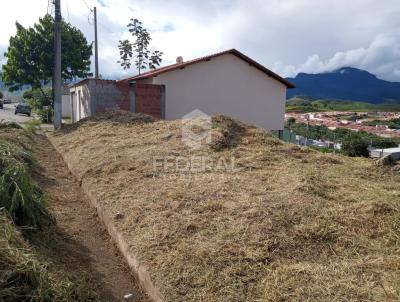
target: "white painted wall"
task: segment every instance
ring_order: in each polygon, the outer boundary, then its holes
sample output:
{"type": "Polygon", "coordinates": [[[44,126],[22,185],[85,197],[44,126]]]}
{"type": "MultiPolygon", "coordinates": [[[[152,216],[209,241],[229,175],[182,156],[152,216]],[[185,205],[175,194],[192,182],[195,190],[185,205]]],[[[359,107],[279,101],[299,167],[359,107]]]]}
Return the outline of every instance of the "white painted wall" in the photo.
{"type": "Polygon", "coordinates": [[[71,117],[72,112],[72,108],[70,96],[68,94],[66,95],[62,95],[62,117],[71,117]]]}
{"type": "Polygon", "coordinates": [[[193,110],[198,109],[208,114],[225,114],[266,129],[276,130],[283,129],[286,94],[286,85],[270,77],[241,59],[231,54],[226,54],[207,61],[187,66],[183,69],[180,69],[159,75],[153,78],[153,84],[166,84],[166,119],[179,119],[193,110]]]}
{"type": "Polygon", "coordinates": [[[85,82],[80,85],[70,88],[70,95],[72,111],[72,122],[76,122],[82,119],[91,115],[91,108],[90,106],[91,102],[91,98],[89,86],[89,82],[85,82]]]}

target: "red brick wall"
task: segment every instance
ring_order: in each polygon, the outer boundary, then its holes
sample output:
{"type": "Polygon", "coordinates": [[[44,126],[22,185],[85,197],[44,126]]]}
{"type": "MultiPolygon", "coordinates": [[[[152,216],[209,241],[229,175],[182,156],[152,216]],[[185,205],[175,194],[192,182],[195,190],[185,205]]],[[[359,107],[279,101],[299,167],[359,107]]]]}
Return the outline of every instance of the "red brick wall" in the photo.
{"type": "Polygon", "coordinates": [[[140,84],[136,83],[135,86],[136,108],[136,112],[148,114],[153,116],[157,118],[161,118],[161,102],[162,86],[158,85],[146,84],[140,84]]]}

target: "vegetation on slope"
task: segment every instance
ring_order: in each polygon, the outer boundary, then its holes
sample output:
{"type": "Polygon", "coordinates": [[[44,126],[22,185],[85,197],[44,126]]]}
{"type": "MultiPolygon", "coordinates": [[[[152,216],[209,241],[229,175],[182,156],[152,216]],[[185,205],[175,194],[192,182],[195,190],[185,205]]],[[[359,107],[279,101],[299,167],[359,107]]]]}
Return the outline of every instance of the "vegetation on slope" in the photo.
{"type": "Polygon", "coordinates": [[[36,237],[40,237],[40,241],[43,245],[52,230],[47,228],[55,223],[54,219],[46,207],[43,194],[38,186],[33,181],[31,177],[31,170],[36,164],[34,157],[28,146],[32,143],[32,138],[16,124],[11,124],[0,123],[0,254],[0,301],[85,301],[87,297],[91,297],[90,291],[85,292],[82,288],[77,288],[65,275],[61,276],[50,271],[50,265],[40,252],[45,248],[37,248],[27,242],[36,237]]]}
{"type": "Polygon", "coordinates": [[[0,301],[68,301],[68,295],[71,285],[67,280],[57,280],[48,274],[47,264],[38,259],[15,226],[3,213],[0,213],[0,301]]]}
{"type": "Polygon", "coordinates": [[[397,118],[393,119],[387,120],[375,120],[363,122],[364,125],[372,126],[376,126],[383,125],[388,126],[388,128],[393,129],[400,129],[400,120],[399,118],[395,119],[397,118]]]}
{"type": "Polygon", "coordinates": [[[0,206],[4,208],[16,225],[30,227],[37,229],[48,225],[54,222],[51,216],[47,210],[44,204],[43,194],[38,186],[32,182],[30,175],[30,169],[34,162],[33,156],[29,150],[0,138],[0,206]]]}
{"type": "MultiPolygon", "coordinates": [[[[327,127],[323,125],[309,125],[302,123],[291,123],[290,128],[297,134],[311,139],[320,140],[328,140],[332,141],[341,142],[346,138],[350,136],[356,137],[356,136],[365,141],[368,145],[371,144],[375,148],[385,148],[396,147],[400,143],[400,139],[396,138],[387,138],[376,135],[368,132],[360,131],[355,134],[353,130],[346,128],[338,128],[331,130],[327,127]]],[[[286,125],[287,129],[290,126],[286,125]]]]}
{"type": "Polygon", "coordinates": [[[395,112],[400,111],[400,102],[389,102],[381,104],[374,104],[361,102],[351,101],[331,100],[327,100],[315,99],[307,97],[295,97],[288,100],[286,104],[286,111],[288,112],[292,111],[303,112],[314,112],[337,111],[366,112],[395,112]]]}
{"type": "Polygon", "coordinates": [[[136,254],[149,271],[151,277],[168,301],[384,301],[400,299],[400,216],[399,211],[400,189],[400,176],[387,167],[378,167],[371,160],[332,154],[325,154],[276,140],[263,130],[242,124],[226,117],[213,117],[212,140],[194,151],[182,141],[182,121],[161,121],[145,123],[119,123],[110,118],[84,121],[76,128],[54,134],[52,139],[82,183],[113,218],[115,226],[127,241],[132,252],[136,254]],[[199,161],[205,157],[207,165],[199,169],[199,161]]]}

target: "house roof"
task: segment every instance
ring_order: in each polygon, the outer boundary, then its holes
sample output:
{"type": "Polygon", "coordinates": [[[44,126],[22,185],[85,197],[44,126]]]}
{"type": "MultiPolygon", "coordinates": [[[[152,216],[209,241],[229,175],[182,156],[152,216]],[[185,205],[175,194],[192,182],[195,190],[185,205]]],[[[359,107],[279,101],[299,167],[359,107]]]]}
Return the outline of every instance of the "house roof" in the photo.
{"type": "Polygon", "coordinates": [[[227,54],[231,54],[245,61],[250,65],[258,69],[263,72],[269,76],[282,83],[288,88],[295,88],[295,85],[286,80],[257,62],[235,49],[228,50],[210,55],[192,60],[181,63],[177,63],[146,72],[138,75],[121,80],[122,81],[132,81],[144,79],[157,76],[161,74],[175,70],[182,69],[187,66],[195,64],[202,62],[209,61],[214,58],[227,54]]]}

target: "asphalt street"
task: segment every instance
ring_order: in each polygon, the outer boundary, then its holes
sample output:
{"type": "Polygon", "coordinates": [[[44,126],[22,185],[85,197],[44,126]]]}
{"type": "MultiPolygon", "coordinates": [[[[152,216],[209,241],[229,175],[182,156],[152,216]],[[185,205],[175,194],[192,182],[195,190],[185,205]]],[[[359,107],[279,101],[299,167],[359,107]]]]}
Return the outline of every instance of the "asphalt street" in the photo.
{"type": "Polygon", "coordinates": [[[21,124],[33,119],[35,117],[29,117],[25,115],[19,114],[15,115],[14,113],[15,109],[15,104],[4,104],[4,105],[3,109],[0,109],[0,122],[15,122],[21,124]]]}

